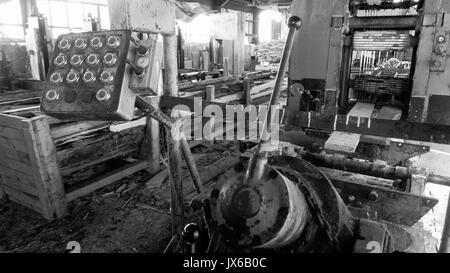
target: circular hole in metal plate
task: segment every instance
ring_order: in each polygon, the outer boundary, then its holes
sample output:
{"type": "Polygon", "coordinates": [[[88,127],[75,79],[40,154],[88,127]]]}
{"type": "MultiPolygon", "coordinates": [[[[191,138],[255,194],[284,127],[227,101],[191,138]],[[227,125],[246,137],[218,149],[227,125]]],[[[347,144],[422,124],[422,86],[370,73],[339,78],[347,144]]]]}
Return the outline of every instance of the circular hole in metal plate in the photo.
{"type": "Polygon", "coordinates": [[[68,90],[64,91],[64,101],[68,103],[72,103],[76,101],[77,96],[77,92],[76,92],[72,90],[68,90]]]}

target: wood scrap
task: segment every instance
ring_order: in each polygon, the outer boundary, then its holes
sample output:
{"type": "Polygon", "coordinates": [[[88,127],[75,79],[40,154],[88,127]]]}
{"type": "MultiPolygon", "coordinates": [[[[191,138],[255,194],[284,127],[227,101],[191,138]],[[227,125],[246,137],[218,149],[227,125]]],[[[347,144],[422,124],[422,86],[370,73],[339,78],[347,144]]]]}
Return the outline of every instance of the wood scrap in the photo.
{"type": "Polygon", "coordinates": [[[140,203],[136,204],[136,208],[137,207],[145,209],[148,209],[162,214],[171,215],[171,213],[167,211],[164,211],[146,204],[145,204],[140,203]]]}
{"type": "Polygon", "coordinates": [[[168,168],[164,169],[154,176],[148,181],[144,185],[148,188],[157,187],[161,186],[168,177],[168,168]]]}

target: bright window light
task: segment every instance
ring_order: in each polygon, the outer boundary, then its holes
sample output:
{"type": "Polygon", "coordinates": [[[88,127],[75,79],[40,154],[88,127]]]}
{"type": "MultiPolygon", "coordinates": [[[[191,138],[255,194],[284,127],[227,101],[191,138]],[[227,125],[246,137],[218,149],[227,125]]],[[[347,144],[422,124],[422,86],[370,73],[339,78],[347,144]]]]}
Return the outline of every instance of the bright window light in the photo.
{"type": "Polygon", "coordinates": [[[262,12],[261,13],[259,19],[260,23],[259,24],[259,37],[261,42],[270,42],[272,39],[272,23],[273,21],[280,22],[282,21],[282,14],[278,12],[270,10],[266,10],[262,12]]]}
{"type": "Polygon", "coordinates": [[[186,43],[209,43],[210,38],[211,34],[211,20],[209,16],[202,14],[200,14],[191,21],[189,22],[177,21],[180,27],[184,36],[186,43]]]}

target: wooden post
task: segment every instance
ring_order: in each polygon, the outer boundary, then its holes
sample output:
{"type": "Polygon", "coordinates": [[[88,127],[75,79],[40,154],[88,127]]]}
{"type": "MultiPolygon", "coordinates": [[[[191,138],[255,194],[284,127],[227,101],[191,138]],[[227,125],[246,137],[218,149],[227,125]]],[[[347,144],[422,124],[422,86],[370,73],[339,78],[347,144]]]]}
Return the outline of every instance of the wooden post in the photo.
{"type": "MultiPolygon", "coordinates": [[[[141,158],[147,160],[148,164],[147,172],[151,174],[155,174],[160,171],[161,167],[160,166],[160,125],[158,121],[152,118],[147,117],[147,121],[145,134],[141,148],[141,158]]],[[[158,109],[159,107],[159,97],[153,97],[150,102],[152,106],[158,109]]]]}
{"type": "MultiPolygon", "coordinates": [[[[206,88],[206,100],[209,102],[214,102],[215,100],[215,86],[213,85],[208,85],[206,88]]],[[[209,133],[211,134],[210,145],[214,145],[214,139],[213,134],[214,136],[214,131],[215,117],[211,117],[210,122],[211,127],[209,129],[209,133]]]]}
{"type": "Polygon", "coordinates": [[[4,189],[3,188],[3,182],[1,174],[0,177],[0,199],[4,199],[6,194],[5,193],[4,189]]]}
{"type": "Polygon", "coordinates": [[[67,200],[61,173],[59,169],[56,154],[56,148],[50,133],[50,129],[46,119],[41,116],[31,120],[29,129],[27,128],[29,133],[25,137],[29,151],[29,155],[33,157],[31,167],[34,171],[35,177],[41,180],[42,184],[37,187],[40,189],[40,198],[44,212],[44,217],[47,219],[52,219],[56,216],[58,218],[65,216],[67,209],[67,200]]]}
{"type": "Polygon", "coordinates": [[[215,98],[215,86],[213,85],[210,85],[206,86],[206,100],[212,102],[214,102],[215,98]]]}
{"type": "MultiPolygon", "coordinates": [[[[184,227],[184,202],[182,176],[182,160],[180,138],[180,130],[179,126],[172,126],[172,127],[167,135],[167,142],[169,154],[169,176],[171,188],[171,199],[172,221],[172,230],[173,234],[181,234],[182,230],[184,227]]],[[[177,60],[177,38],[173,35],[164,36],[164,62],[165,66],[164,73],[164,94],[170,96],[178,97],[177,73],[178,75],[177,60]]],[[[172,117],[176,116],[176,113],[172,113],[172,117]]]]}
{"type": "Polygon", "coordinates": [[[228,77],[230,75],[229,68],[229,58],[225,57],[224,60],[223,68],[224,70],[223,75],[224,77],[228,77]]]}
{"type": "Polygon", "coordinates": [[[243,98],[244,101],[242,102],[246,105],[250,105],[251,103],[251,82],[249,78],[247,77],[246,77],[243,82],[244,95],[243,98]]]}

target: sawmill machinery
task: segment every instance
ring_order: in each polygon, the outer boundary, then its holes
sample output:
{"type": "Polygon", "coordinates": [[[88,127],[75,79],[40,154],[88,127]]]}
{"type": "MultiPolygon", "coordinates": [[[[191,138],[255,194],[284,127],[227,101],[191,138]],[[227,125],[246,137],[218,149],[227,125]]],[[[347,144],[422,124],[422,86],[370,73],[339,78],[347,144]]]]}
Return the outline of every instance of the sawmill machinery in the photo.
{"type": "MultiPolygon", "coordinates": [[[[290,154],[280,147],[288,148],[289,144],[280,144],[267,139],[264,132],[254,151],[249,154],[250,160],[244,160],[225,174],[219,177],[213,190],[194,201],[202,204],[204,216],[203,230],[200,224],[193,223],[186,226],[182,236],[194,251],[212,253],[332,253],[388,253],[398,251],[414,251],[414,238],[402,225],[411,226],[436,204],[436,199],[413,195],[406,192],[345,181],[337,181],[309,162],[304,153],[290,154]]],[[[301,24],[300,17],[292,16],[289,21],[290,29],[271,100],[269,105],[277,105],[279,100],[281,85],[287,66],[295,40],[295,35],[301,24]]],[[[274,112],[269,112],[266,121],[265,128],[271,128],[270,124],[277,121],[274,112]]],[[[379,167],[366,169],[369,173],[374,169],[387,173],[379,167]]],[[[403,172],[394,168],[393,175],[403,172]]]]}
{"type": "MultiPolygon", "coordinates": [[[[170,18],[170,1],[160,0],[158,8],[146,6],[156,18],[148,18],[149,10],[142,10],[143,5],[132,1],[124,13],[122,1],[113,1],[111,15],[118,23],[112,31],[60,35],[57,40],[51,63],[41,104],[41,112],[62,119],[105,120],[129,120],[133,118],[136,108],[168,128],[169,174],[171,189],[171,207],[174,235],[167,248],[167,252],[244,253],[264,252],[291,253],[316,252],[372,252],[413,251],[412,236],[403,226],[412,226],[438,202],[434,199],[409,193],[405,183],[410,177],[411,169],[397,164],[382,164],[375,160],[357,161],[339,155],[319,154],[316,150],[286,143],[282,145],[271,140],[268,135],[277,116],[275,111],[268,111],[264,124],[267,134],[263,134],[254,150],[236,166],[217,178],[217,182],[211,191],[204,190],[186,139],[180,131],[180,120],[161,111],[145,100],[142,95],[151,92],[157,95],[157,85],[153,85],[161,67],[161,55],[164,55],[164,85],[166,94],[174,95],[176,87],[176,40],[169,21],[164,27],[149,21],[170,18]],[[376,186],[337,179],[311,163],[312,161],[376,175],[396,181],[388,187],[376,186]],[[189,203],[192,210],[202,212],[201,219],[188,224],[184,202],[180,150],[183,154],[199,195],[189,203]],[[150,34],[164,34],[164,54],[160,52],[161,45],[150,34]],[[149,34],[146,39],[137,39],[136,32],[149,34]],[[124,15],[130,20],[122,20],[124,15]]],[[[332,115],[333,130],[342,130],[342,117],[350,128],[367,129],[387,124],[374,120],[347,117],[335,105],[342,94],[336,86],[336,90],[327,89],[327,69],[319,69],[323,76],[301,74],[311,73],[320,65],[300,54],[309,50],[302,48],[305,43],[315,45],[319,63],[323,61],[321,47],[331,52],[323,63],[340,67],[341,58],[334,59],[335,55],[362,56],[344,51],[342,44],[348,40],[344,25],[353,20],[355,6],[341,0],[327,1],[294,1],[293,14],[288,23],[290,29],[270,103],[271,107],[279,104],[281,85],[290,63],[289,71],[290,83],[289,104],[282,119],[286,127],[281,139],[290,142],[289,134],[295,134],[294,139],[316,140],[311,135],[326,134],[328,128],[315,127],[328,124],[329,119],[319,122],[312,120],[326,113],[332,115]],[[295,88],[300,92],[311,95],[317,93],[312,105],[298,99],[296,103],[292,95],[295,88]],[[321,7],[331,13],[340,10],[349,12],[341,18],[323,13],[319,16],[311,11],[321,7]],[[331,50],[327,46],[331,36],[336,39],[331,50]],[[317,18],[326,19],[329,24],[321,22],[310,25],[317,18]],[[332,94],[335,98],[335,103],[326,104],[332,94]],[[321,35],[322,30],[330,35],[321,35]]],[[[448,128],[442,124],[434,124],[406,121],[395,121],[390,128],[401,125],[421,136],[410,135],[412,140],[422,140],[431,133],[424,129],[431,127],[436,131],[449,133],[448,128]]],[[[394,129],[376,133],[361,131],[356,133],[396,138],[394,129]]],[[[403,148],[387,144],[390,148],[401,153],[403,148]]],[[[386,155],[383,145],[376,156],[386,155]]],[[[440,143],[442,134],[430,139],[440,143]]],[[[162,100],[179,101],[165,95],[162,100]]],[[[345,96],[345,105],[349,104],[350,96],[345,96]]],[[[341,76],[333,75],[337,84],[341,76]]],[[[401,67],[407,69],[406,58],[401,67]]],[[[415,62],[411,59],[411,70],[415,62]]]]}

